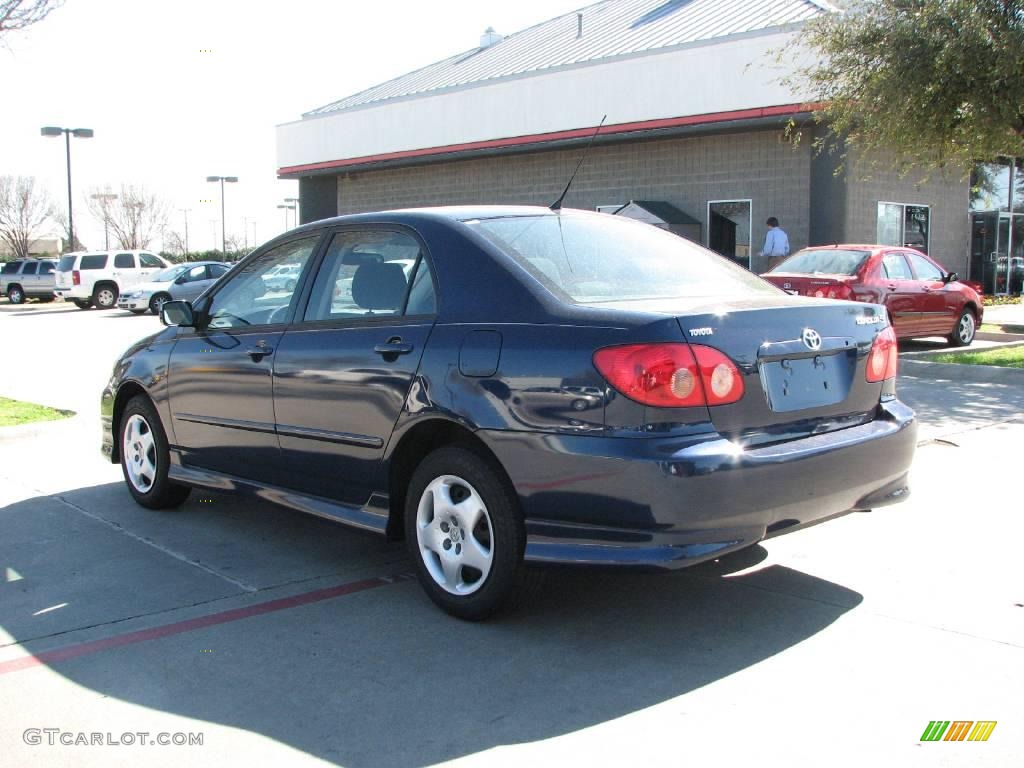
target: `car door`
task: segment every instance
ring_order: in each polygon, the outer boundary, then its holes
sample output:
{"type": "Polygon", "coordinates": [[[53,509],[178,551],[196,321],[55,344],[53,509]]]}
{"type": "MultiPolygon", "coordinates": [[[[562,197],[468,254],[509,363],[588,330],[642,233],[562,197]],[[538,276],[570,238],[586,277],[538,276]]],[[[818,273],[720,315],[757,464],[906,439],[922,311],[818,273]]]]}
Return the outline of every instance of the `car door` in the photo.
{"type": "Polygon", "coordinates": [[[907,252],[907,256],[913,269],[920,293],[919,301],[921,314],[917,332],[925,334],[946,335],[951,332],[958,317],[960,308],[959,292],[950,290],[944,278],[945,272],[924,255],[914,252],[907,252]]]}
{"type": "Polygon", "coordinates": [[[121,252],[114,255],[112,276],[117,282],[122,291],[127,287],[140,283],[140,273],[138,268],[135,254],[126,252],[121,252]]]}
{"type": "Polygon", "coordinates": [[[206,264],[198,264],[186,270],[176,278],[170,289],[170,293],[173,299],[191,301],[197,298],[212,282],[208,278],[208,269],[206,264]]]}
{"type": "Polygon", "coordinates": [[[289,473],[289,484],[297,490],[354,505],[365,505],[373,491],[386,486],[381,460],[395,424],[403,408],[435,319],[436,307],[433,278],[426,252],[419,240],[408,232],[384,228],[334,231],[317,270],[305,311],[285,333],[274,361],[274,401],[283,465],[289,473]]]}
{"type": "Polygon", "coordinates": [[[882,254],[880,270],[881,274],[880,284],[886,306],[896,332],[898,336],[910,336],[916,332],[920,322],[920,309],[918,305],[921,292],[903,252],[899,251],[888,251],[882,254]]]}
{"type": "Polygon", "coordinates": [[[168,387],[174,439],[187,465],[271,483],[282,481],[273,404],[273,367],[279,344],[299,294],[292,292],[267,293],[262,278],[272,268],[286,261],[309,265],[320,239],[319,231],[279,243],[241,266],[209,297],[196,306],[197,328],[181,328],[169,360],[168,387]]]}
{"type": "Polygon", "coordinates": [[[39,280],[37,275],[39,263],[35,261],[25,261],[22,267],[20,278],[21,286],[26,297],[35,295],[38,291],[39,280]]]}
{"type": "Polygon", "coordinates": [[[37,289],[38,295],[45,296],[52,298],[52,292],[55,286],[55,277],[56,263],[49,261],[41,262],[38,270],[37,289]]]}

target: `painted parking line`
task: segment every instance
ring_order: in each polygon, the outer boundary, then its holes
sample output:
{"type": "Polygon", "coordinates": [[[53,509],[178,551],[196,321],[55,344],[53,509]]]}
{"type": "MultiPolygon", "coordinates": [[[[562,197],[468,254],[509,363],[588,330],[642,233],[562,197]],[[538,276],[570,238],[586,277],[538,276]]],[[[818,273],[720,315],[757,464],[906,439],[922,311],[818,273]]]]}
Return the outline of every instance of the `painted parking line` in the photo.
{"type": "Polygon", "coordinates": [[[376,577],[352,582],[199,617],[83,643],[0,662],[0,675],[72,659],[102,651],[171,636],[252,617],[366,591],[415,578],[412,574],[405,573],[394,576],[376,577]]]}

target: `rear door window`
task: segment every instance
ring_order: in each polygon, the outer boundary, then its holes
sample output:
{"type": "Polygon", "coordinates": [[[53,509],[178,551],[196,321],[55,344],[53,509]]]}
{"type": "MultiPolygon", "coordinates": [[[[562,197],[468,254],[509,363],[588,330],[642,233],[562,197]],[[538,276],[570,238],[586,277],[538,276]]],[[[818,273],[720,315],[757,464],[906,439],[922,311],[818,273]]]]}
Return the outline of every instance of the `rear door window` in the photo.
{"type": "Polygon", "coordinates": [[[98,270],[106,268],[108,258],[106,254],[96,254],[92,255],[86,255],[81,257],[80,270],[98,270]]]}
{"type": "Polygon", "coordinates": [[[39,274],[49,274],[54,272],[55,266],[54,262],[42,262],[39,269],[39,274]]]}
{"type": "Polygon", "coordinates": [[[115,256],[114,267],[122,269],[132,269],[136,267],[134,255],[129,253],[120,253],[115,256]]]}
{"type": "Polygon", "coordinates": [[[26,262],[22,271],[22,275],[34,275],[37,273],[38,265],[36,262],[26,262]]]}
{"type": "Polygon", "coordinates": [[[902,253],[894,252],[890,252],[883,255],[882,260],[882,266],[884,275],[889,279],[896,280],[912,280],[913,276],[905,259],[902,253]]]}

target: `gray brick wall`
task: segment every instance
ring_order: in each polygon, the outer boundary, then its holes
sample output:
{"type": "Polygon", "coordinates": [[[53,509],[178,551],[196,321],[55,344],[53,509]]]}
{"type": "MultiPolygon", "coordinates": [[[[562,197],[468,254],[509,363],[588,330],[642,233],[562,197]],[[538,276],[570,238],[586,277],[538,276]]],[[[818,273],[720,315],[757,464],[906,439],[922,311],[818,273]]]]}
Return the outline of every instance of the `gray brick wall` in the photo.
{"type": "MultiPolygon", "coordinates": [[[[671,203],[703,223],[706,238],[708,200],[752,199],[753,249],[756,254],[764,239],[766,217],[777,216],[795,248],[808,244],[811,149],[806,146],[795,148],[779,141],[780,130],[763,130],[719,135],[638,141],[593,147],[565,202],[566,207],[592,209],[598,205],[624,203],[634,199],[662,200],[671,203]]],[[[339,214],[415,206],[483,203],[550,205],[561,192],[579,158],[581,149],[573,149],[500,156],[347,174],[338,178],[338,208],[339,214]]]]}
{"type": "Polygon", "coordinates": [[[965,278],[968,273],[970,227],[968,214],[970,181],[956,171],[933,173],[928,179],[920,173],[910,173],[901,179],[890,158],[882,158],[873,163],[852,153],[846,170],[847,198],[845,227],[847,242],[875,242],[877,238],[877,207],[879,202],[930,205],[930,255],[949,270],[958,272],[965,278]]]}

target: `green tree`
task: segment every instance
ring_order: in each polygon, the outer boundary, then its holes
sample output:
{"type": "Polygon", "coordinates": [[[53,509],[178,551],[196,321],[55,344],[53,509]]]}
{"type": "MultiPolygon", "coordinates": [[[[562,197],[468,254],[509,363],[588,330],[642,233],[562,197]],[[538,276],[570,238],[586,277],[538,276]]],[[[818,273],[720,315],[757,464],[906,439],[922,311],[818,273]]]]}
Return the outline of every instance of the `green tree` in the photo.
{"type": "Polygon", "coordinates": [[[816,116],[852,148],[893,154],[903,168],[933,169],[949,164],[968,169],[972,161],[1024,156],[1024,0],[854,0],[844,12],[823,14],[807,24],[801,36],[788,47],[785,54],[794,56],[799,48],[809,49],[816,60],[799,68],[788,80],[822,106],[816,116]]]}

